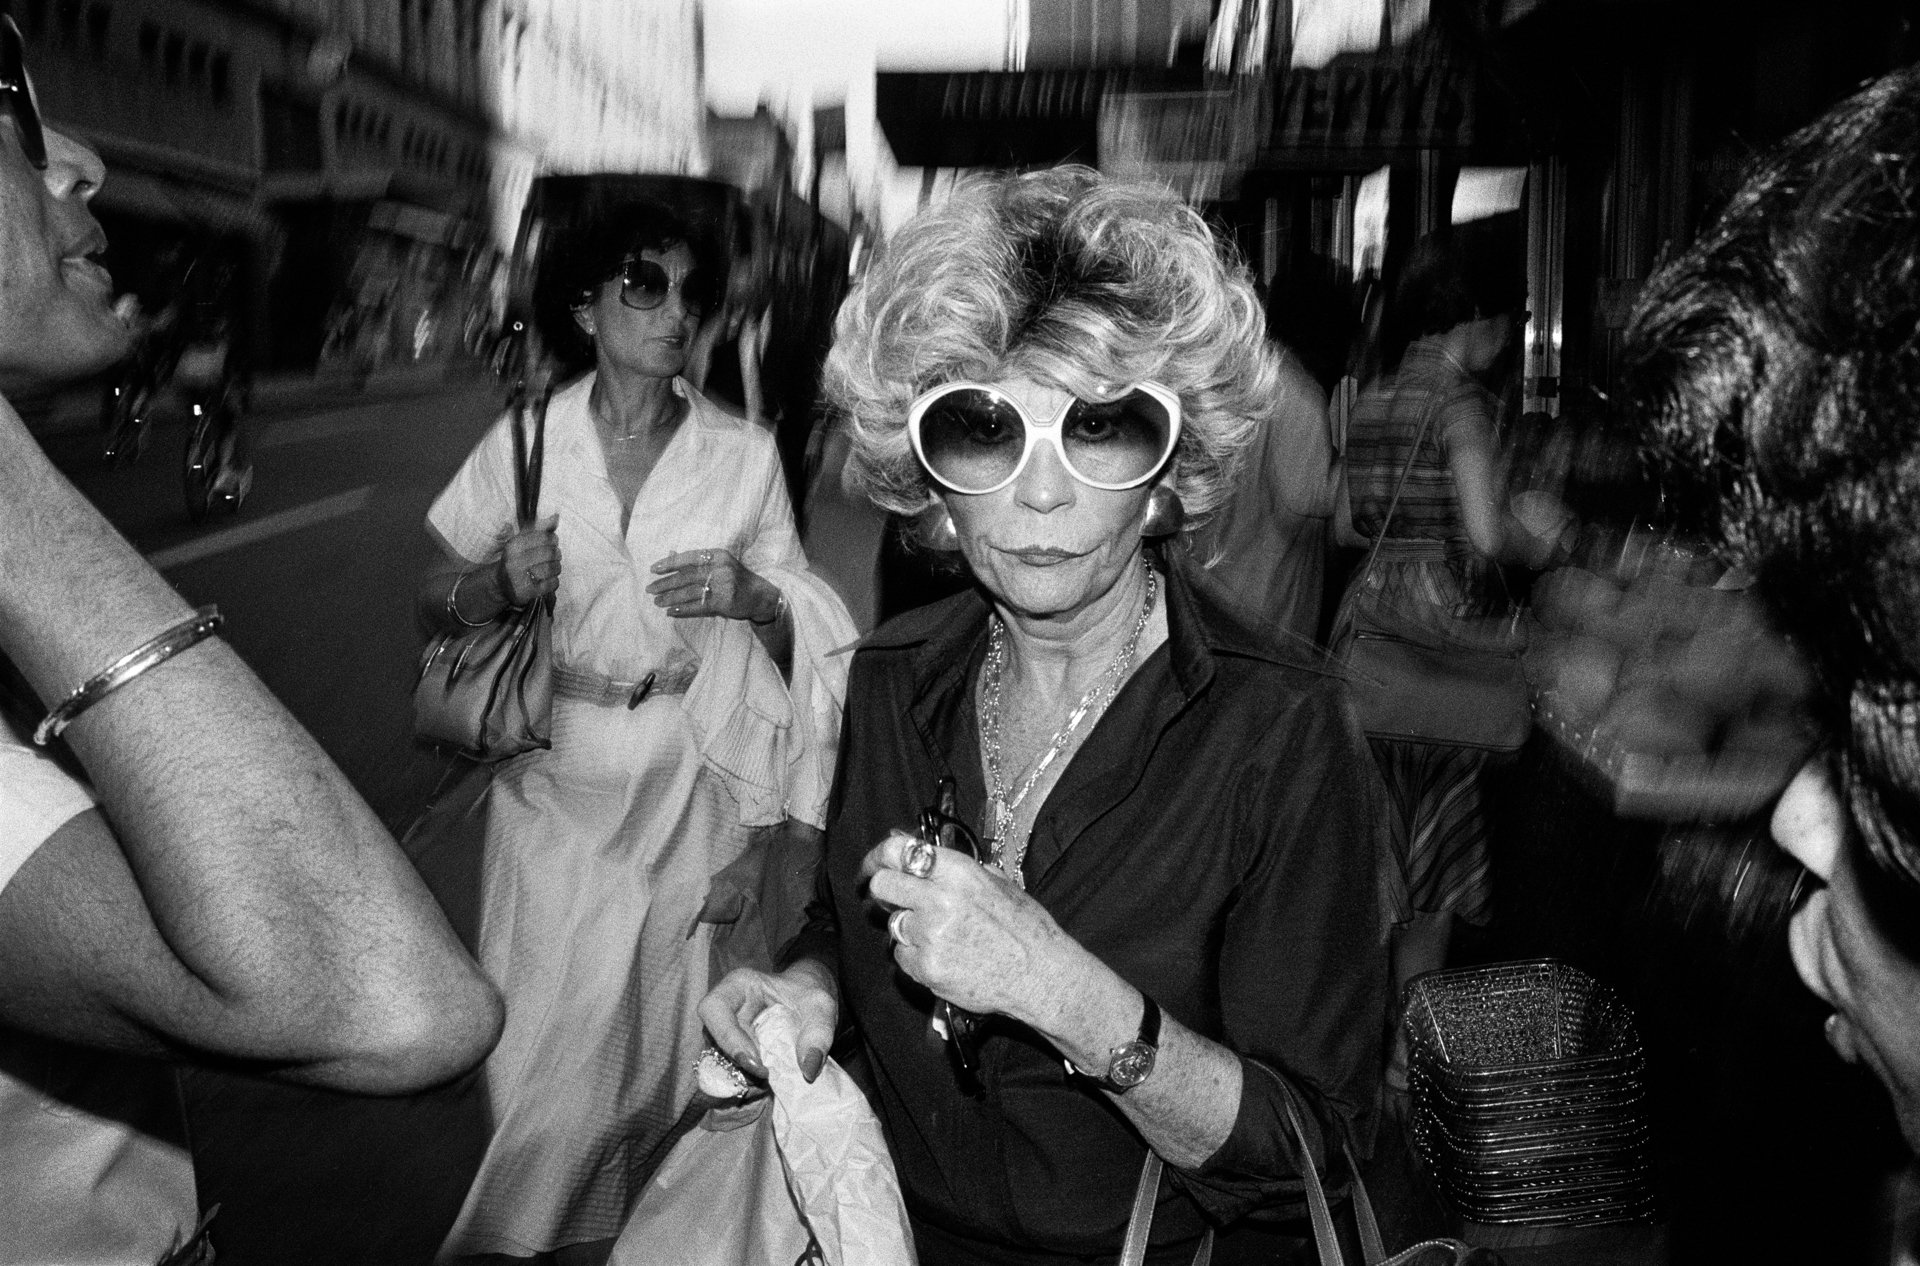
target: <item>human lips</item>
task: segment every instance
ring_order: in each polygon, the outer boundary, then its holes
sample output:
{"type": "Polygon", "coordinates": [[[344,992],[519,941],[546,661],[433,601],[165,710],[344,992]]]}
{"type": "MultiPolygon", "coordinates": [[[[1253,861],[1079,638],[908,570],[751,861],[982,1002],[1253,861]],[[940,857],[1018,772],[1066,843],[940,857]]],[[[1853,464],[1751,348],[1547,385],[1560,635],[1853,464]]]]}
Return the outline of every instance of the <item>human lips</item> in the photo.
{"type": "Polygon", "coordinates": [[[89,254],[67,255],[61,261],[62,272],[69,285],[76,288],[93,291],[106,300],[110,300],[113,292],[112,276],[106,268],[89,254]]]}
{"type": "Polygon", "coordinates": [[[1029,547],[1001,547],[1000,552],[1031,566],[1051,566],[1083,556],[1081,552],[1066,549],[1059,547],[1031,546],[1029,547]]]}

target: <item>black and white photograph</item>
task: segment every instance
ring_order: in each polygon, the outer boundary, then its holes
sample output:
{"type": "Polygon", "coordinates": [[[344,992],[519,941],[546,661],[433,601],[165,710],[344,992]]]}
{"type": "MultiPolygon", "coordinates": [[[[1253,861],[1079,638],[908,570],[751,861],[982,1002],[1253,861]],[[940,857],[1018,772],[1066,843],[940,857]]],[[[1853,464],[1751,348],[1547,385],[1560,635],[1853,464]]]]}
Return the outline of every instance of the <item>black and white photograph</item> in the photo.
{"type": "Polygon", "coordinates": [[[1920,1266],[1920,0],[0,0],[0,1266],[1920,1266]]]}

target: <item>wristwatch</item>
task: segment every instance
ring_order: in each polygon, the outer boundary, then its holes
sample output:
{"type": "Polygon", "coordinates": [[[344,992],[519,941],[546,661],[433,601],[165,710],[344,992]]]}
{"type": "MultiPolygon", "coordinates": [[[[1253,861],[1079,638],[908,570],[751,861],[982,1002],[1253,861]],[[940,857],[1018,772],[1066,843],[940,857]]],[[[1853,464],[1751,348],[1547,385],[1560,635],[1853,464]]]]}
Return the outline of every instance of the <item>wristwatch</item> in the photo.
{"type": "Polygon", "coordinates": [[[1068,1071],[1086,1077],[1114,1094],[1123,1094],[1144,1082],[1154,1070],[1161,1025],[1161,1010],[1152,997],[1143,994],[1145,1006],[1137,1038],[1111,1048],[1107,1067],[1102,1074],[1086,1073],[1067,1060],[1068,1071]]]}

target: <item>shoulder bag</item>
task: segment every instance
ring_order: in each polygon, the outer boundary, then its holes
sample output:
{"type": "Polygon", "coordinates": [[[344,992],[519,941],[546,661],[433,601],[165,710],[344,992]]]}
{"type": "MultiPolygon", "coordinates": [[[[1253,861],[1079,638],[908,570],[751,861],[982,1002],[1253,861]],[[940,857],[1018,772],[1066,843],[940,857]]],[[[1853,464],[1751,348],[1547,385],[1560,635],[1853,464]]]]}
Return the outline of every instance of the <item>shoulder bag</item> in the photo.
{"type": "Polygon", "coordinates": [[[1370,737],[1505,752],[1518,751],[1531,729],[1529,696],[1521,658],[1526,642],[1517,609],[1505,616],[1419,620],[1399,610],[1372,585],[1375,565],[1406,483],[1432,421],[1433,405],[1429,403],[1348,606],[1353,631],[1346,658],[1351,693],[1362,728],[1370,737]]]}
{"type": "MultiPolygon", "coordinates": [[[[476,760],[492,762],[550,746],[553,687],[550,654],[553,599],[550,594],[519,608],[509,608],[485,626],[453,630],[435,637],[423,653],[413,696],[415,733],[421,740],[453,747],[476,760]]],[[[545,392],[515,400],[511,422],[516,478],[516,522],[523,528],[535,521],[544,455],[545,392]]]]}

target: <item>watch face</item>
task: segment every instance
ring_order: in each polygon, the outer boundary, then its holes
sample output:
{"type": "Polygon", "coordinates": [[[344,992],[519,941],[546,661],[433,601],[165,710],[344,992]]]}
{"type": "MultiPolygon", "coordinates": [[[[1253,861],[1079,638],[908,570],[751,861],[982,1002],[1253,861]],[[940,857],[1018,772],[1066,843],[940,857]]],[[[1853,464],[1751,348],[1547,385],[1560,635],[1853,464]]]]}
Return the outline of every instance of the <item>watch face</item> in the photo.
{"type": "Polygon", "coordinates": [[[1116,1049],[1107,1072],[1106,1081],[1114,1087],[1121,1090],[1130,1089],[1144,1082],[1153,1070],[1157,1048],[1144,1042],[1134,1041],[1116,1049]]]}

